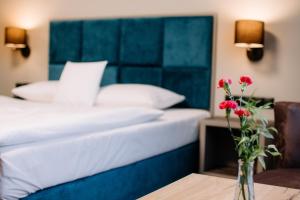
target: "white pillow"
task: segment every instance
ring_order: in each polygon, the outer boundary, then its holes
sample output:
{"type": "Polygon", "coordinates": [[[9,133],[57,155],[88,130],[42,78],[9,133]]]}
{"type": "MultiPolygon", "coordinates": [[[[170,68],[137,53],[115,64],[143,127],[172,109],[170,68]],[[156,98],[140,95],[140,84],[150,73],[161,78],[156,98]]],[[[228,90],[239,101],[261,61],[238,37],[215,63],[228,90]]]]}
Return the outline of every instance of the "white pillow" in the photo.
{"type": "Polygon", "coordinates": [[[99,89],[99,85],[102,78],[105,67],[106,67],[107,61],[95,62],[85,62],[77,63],[68,61],[65,66],[63,71],[59,82],[58,91],[54,98],[54,102],[72,105],[81,105],[92,106],[94,103],[99,89]]]}
{"type": "Polygon", "coordinates": [[[12,91],[13,94],[24,99],[32,101],[43,102],[52,102],[54,96],[57,91],[58,83],[58,81],[40,81],[42,82],[37,82],[15,88],[12,91]]]}
{"type": "Polygon", "coordinates": [[[172,106],[183,101],[185,97],[168,90],[158,87],[150,85],[136,84],[114,84],[101,88],[96,100],[96,105],[122,106],[138,106],[154,108],[159,109],[164,109],[172,106]]]}

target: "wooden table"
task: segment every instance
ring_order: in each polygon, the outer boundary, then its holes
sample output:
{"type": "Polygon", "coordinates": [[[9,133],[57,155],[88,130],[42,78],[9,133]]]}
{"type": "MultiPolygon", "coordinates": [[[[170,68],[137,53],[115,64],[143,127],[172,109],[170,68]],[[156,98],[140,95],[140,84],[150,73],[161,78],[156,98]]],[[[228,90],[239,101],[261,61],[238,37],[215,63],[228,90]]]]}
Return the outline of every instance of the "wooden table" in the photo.
{"type": "MultiPolygon", "coordinates": [[[[197,174],[192,174],[188,176],[143,197],[139,200],[233,200],[234,192],[236,181],[233,179],[229,179],[197,174]]],[[[255,183],[255,200],[300,200],[300,190],[282,187],[260,184],[255,183]]]]}

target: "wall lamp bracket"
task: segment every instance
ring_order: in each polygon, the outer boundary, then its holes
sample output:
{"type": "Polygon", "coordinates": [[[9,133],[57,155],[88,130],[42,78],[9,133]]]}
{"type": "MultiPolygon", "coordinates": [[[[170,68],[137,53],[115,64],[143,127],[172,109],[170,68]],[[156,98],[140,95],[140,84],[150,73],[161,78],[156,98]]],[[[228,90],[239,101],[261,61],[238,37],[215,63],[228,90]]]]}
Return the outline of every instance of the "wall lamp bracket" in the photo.
{"type": "Polygon", "coordinates": [[[247,48],[247,56],[249,60],[255,62],[261,60],[264,54],[263,48],[247,48]]]}

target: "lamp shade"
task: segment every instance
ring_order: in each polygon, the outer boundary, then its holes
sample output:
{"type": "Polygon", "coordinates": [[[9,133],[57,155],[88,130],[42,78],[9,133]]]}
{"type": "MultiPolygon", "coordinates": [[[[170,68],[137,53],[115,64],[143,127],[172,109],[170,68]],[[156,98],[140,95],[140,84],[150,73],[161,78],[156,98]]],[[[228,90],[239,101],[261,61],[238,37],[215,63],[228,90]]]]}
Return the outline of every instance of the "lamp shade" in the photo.
{"type": "Polygon", "coordinates": [[[7,47],[14,48],[25,48],[26,46],[26,30],[24,29],[12,27],[6,27],[5,30],[5,44],[7,47]]]}
{"type": "Polygon", "coordinates": [[[235,44],[237,47],[252,48],[263,48],[264,46],[264,22],[260,21],[250,20],[239,20],[235,22],[235,44]]]}

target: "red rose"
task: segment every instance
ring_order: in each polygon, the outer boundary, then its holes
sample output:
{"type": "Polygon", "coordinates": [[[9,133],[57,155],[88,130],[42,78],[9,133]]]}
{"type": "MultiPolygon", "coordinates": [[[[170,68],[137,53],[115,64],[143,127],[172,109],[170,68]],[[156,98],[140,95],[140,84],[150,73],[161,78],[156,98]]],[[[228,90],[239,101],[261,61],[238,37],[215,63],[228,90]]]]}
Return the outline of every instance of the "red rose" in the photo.
{"type": "Polygon", "coordinates": [[[237,107],[237,103],[234,101],[230,100],[226,100],[224,101],[219,104],[219,108],[222,109],[236,109],[237,107]]]}
{"type": "Polygon", "coordinates": [[[246,117],[250,116],[250,112],[248,110],[244,109],[237,109],[237,111],[236,109],[234,113],[238,116],[241,117],[246,116],[246,117]]]}
{"type": "Polygon", "coordinates": [[[220,79],[218,83],[218,88],[224,88],[225,83],[227,83],[229,86],[232,82],[231,79],[220,79]]]}
{"type": "Polygon", "coordinates": [[[249,76],[241,76],[240,78],[240,82],[238,83],[242,84],[246,84],[248,86],[252,84],[253,82],[251,77],[249,76]]]}

